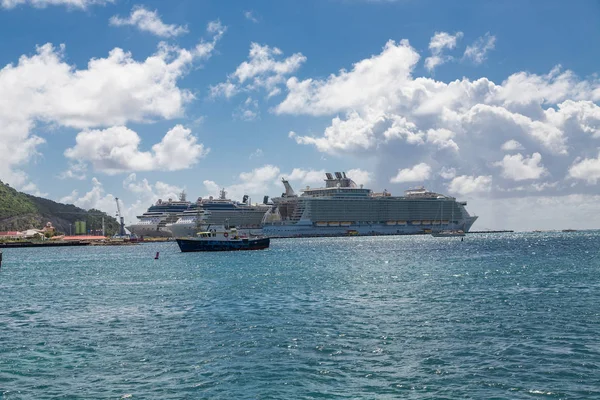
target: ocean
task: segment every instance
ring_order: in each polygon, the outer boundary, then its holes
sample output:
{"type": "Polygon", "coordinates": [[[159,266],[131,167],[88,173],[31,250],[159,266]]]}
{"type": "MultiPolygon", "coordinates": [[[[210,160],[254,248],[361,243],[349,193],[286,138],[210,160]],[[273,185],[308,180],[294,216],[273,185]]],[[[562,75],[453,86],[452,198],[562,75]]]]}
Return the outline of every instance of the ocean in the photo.
{"type": "Polygon", "coordinates": [[[0,275],[0,395],[2,399],[547,399],[600,399],[600,231],[565,233],[470,234],[464,239],[421,236],[274,239],[267,251],[219,253],[181,253],[174,242],[115,247],[5,249],[0,275]]]}

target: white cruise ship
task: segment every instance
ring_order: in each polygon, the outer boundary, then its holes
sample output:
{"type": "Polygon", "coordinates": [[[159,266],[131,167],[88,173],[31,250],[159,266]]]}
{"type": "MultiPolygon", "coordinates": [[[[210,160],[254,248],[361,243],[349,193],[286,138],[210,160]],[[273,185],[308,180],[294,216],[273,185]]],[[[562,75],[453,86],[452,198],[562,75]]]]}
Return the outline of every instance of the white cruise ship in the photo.
{"type": "Polygon", "coordinates": [[[263,233],[271,237],[335,236],[354,235],[394,235],[431,233],[440,229],[468,231],[477,218],[466,211],[466,202],[457,201],[455,198],[428,191],[424,188],[420,188],[406,191],[404,196],[393,196],[386,191],[382,193],[374,193],[369,189],[357,186],[345,173],[335,172],[335,177],[330,172],[326,174],[325,187],[316,189],[306,188],[300,196],[295,194],[288,181],[282,180],[286,190],[281,197],[273,198],[274,207],[266,213],[263,219],[263,233]]]}
{"type": "Polygon", "coordinates": [[[266,204],[250,205],[248,200],[248,196],[244,196],[242,203],[236,202],[226,197],[226,192],[223,188],[218,199],[214,199],[212,196],[207,199],[200,198],[185,211],[179,215],[177,219],[167,224],[165,228],[174,237],[179,237],[194,236],[201,227],[206,227],[206,225],[228,225],[248,233],[257,235],[262,233],[262,227],[261,225],[264,214],[269,210],[271,206],[266,204]]]}
{"type": "Polygon", "coordinates": [[[190,206],[190,202],[186,200],[186,195],[183,191],[179,196],[179,200],[174,200],[170,198],[166,202],[160,199],[138,218],[138,222],[127,227],[130,232],[140,237],[170,237],[171,233],[165,229],[166,224],[173,222],[178,218],[178,215],[185,211],[190,206]]]}

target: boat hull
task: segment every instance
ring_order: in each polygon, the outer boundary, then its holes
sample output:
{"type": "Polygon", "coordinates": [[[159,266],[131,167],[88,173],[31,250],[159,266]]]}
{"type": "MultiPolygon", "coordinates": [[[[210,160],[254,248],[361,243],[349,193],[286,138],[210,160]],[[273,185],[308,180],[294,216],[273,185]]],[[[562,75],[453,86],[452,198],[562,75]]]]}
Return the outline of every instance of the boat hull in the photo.
{"type": "Polygon", "coordinates": [[[258,250],[267,249],[270,244],[270,238],[265,238],[232,240],[222,241],[224,240],[202,240],[191,238],[187,239],[176,239],[176,240],[181,252],[193,252],[216,251],[230,251],[253,250],[258,250]]]}
{"type": "MultiPolygon", "coordinates": [[[[337,227],[329,226],[325,227],[309,224],[310,225],[290,224],[278,224],[274,223],[263,226],[263,234],[269,237],[276,238],[311,237],[346,236],[363,236],[386,235],[408,235],[431,234],[433,226],[425,226],[420,224],[392,225],[388,225],[384,223],[376,224],[353,224],[349,226],[337,227]]],[[[448,229],[452,229],[468,231],[478,217],[470,217],[470,218],[455,224],[449,224],[448,229]]]]}

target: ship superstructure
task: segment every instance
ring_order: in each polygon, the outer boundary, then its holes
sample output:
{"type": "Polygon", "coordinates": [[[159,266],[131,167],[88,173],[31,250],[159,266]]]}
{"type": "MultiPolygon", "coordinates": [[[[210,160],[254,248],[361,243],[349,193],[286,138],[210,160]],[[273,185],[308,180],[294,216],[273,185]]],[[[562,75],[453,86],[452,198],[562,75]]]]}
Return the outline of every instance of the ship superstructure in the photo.
{"type": "Polygon", "coordinates": [[[185,211],[178,216],[177,220],[166,225],[166,229],[175,237],[194,236],[202,226],[211,225],[223,225],[237,228],[255,234],[259,234],[263,231],[261,225],[264,214],[269,210],[270,206],[265,204],[251,205],[248,196],[244,196],[242,202],[237,202],[227,198],[227,192],[222,188],[219,198],[210,197],[206,199],[200,198],[185,211]]]}
{"type": "Polygon", "coordinates": [[[179,196],[179,200],[174,200],[170,198],[166,201],[159,199],[156,203],[149,207],[147,211],[138,217],[138,222],[127,227],[130,232],[138,236],[159,237],[168,237],[172,234],[165,229],[166,224],[176,221],[179,215],[189,208],[190,202],[186,200],[186,195],[183,191],[179,196]]]}
{"type": "Polygon", "coordinates": [[[287,181],[283,180],[286,191],[281,197],[273,198],[274,207],[263,218],[263,233],[269,236],[276,237],[404,234],[418,234],[429,233],[437,229],[460,229],[467,232],[477,218],[466,211],[466,202],[458,201],[453,197],[431,192],[423,188],[407,190],[404,196],[392,196],[389,192],[375,193],[371,190],[357,185],[342,171],[334,174],[326,173],[325,187],[312,189],[307,187],[299,197],[295,194],[287,181]]]}

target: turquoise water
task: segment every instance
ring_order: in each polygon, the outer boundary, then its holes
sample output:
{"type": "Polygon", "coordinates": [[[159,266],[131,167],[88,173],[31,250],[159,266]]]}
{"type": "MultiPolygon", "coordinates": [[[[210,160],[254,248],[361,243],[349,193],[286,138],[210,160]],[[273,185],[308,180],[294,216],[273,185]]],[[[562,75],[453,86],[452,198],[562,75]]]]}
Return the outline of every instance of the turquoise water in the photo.
{"type": "Polygon", "coordinates": [[[600,399],[600,232],[579,233],[468,235],[463,243],[457,238],[405,237],[364,237],[273,240],[268,251],[228,253],[180,253],[175,243],[145,244],[137,246],[48,249],[6,249],[0,276],[0,391],[2,399],[98,398],[167,399],[308,399],[312,398],[503,399],[600,399]],[[160,250],[160,260],[152,259],[160,250]]]}

